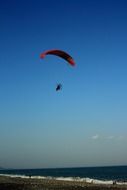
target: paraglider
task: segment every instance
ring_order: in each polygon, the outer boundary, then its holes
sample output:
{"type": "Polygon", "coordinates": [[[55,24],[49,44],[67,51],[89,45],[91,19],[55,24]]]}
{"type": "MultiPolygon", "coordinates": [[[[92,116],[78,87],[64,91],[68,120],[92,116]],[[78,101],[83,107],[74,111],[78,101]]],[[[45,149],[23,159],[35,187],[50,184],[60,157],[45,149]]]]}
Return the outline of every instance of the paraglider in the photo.
{"type": "MultiPolygon", "coordinates": [[[[51,50],[45,51],[40,54],[40,58],[45,58],[45,56],[50,55],[54,55],[59,57],[63,59],[71,66],[75,66],[75,61],[74,60],[69,54],[64,51],[56,49],[51,50]]],[[[62,89],[62,85],[59,83],[58,85],[57,83],[56,90],[57,91],[58,91],[62,89]]]]}
{"type": "Polygon", "coordinates": [[[75,66],[75,63],[72,57],[67,53],[61,50],[54,49],[56,50],[49,50],[44,52],[40,54],[40,58],[43,58],[47,55],[55,55],[60,57],[67,61],[71,66],[75,66]]]}

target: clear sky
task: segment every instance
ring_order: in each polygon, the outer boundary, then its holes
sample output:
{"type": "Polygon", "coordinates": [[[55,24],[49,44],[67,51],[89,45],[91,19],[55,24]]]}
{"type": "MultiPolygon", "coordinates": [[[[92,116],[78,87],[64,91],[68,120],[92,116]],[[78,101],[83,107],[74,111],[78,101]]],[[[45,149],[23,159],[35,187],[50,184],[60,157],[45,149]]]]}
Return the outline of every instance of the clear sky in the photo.
{"type": "Polygon", "coordinates": [[[49,0],[24,0],[20,1],[16,0],[1,0],[0,3],[0,166],[12,168],[33,168],[56,167],[92,166],[113,165],[123,165],[127,164],[127,150],[126,146],[127,142],[127,0],[121,0],[49,0]],[[67,65],[65,61],[55,56],[48,56],[41,61],[39,57],[40,53],[46,50],[55,48],[67,51],[75,60],[76,64],[76,68],[67,65]],[[57,93],[55,90],[56,84],[60,82],[63,86],[63,90],[57,93]]]}

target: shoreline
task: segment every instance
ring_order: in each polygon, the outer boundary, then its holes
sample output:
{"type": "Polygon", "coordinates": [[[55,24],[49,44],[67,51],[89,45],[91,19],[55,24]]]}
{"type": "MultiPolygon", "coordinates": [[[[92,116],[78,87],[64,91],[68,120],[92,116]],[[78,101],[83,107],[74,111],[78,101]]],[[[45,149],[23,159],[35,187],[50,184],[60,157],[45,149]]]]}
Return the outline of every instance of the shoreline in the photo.
{"type": "Polygon", "coordinates": [[[87,183],[83,181],[71,181],[52,179],[40,179],[30,178],[12,177],[1,175],[0,178],[0,190],[84,190],[106,190],[127,190],[127,185],[109,184],[99,184],[87,183]]]}

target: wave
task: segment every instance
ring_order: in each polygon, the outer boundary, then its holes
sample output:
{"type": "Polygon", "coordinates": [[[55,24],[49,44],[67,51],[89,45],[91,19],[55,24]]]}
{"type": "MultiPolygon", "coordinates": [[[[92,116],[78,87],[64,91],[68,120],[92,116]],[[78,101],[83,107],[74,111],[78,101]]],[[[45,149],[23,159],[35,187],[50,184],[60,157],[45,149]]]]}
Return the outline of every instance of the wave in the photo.
{"type": "Polygon", "coordinates": [[[97,184],[110,185],[114,184],[114,183],[118,185],[127,185],[127,182],[108,180],[101,180],[88,178],[72,177],[57,177],[45,176],[47,177],[43,176],[30,176],[22,175],[6,174],[0,174],[0,176],[15,178],[31,179],[42,179],[57,180],[62,181],[79,182],[83,182],[93,184],[97,184]]]}

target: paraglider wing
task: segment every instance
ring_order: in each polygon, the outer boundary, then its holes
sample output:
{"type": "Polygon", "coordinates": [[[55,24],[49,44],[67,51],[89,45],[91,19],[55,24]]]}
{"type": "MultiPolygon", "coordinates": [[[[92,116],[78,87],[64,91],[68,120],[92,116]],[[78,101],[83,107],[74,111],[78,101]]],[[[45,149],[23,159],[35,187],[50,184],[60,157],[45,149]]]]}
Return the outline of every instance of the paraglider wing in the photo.
{"type": "Polygon", "coordinates": [[[72,57],[67,53],[61,50],[49,50],[47,51],[46,51],[42,53],[41,52],[40,58],[43,58],[47,55],[55,55],[60,57],[67,61],[72,67],[73,65],[74,67],[75,63],[72,57]]]}

